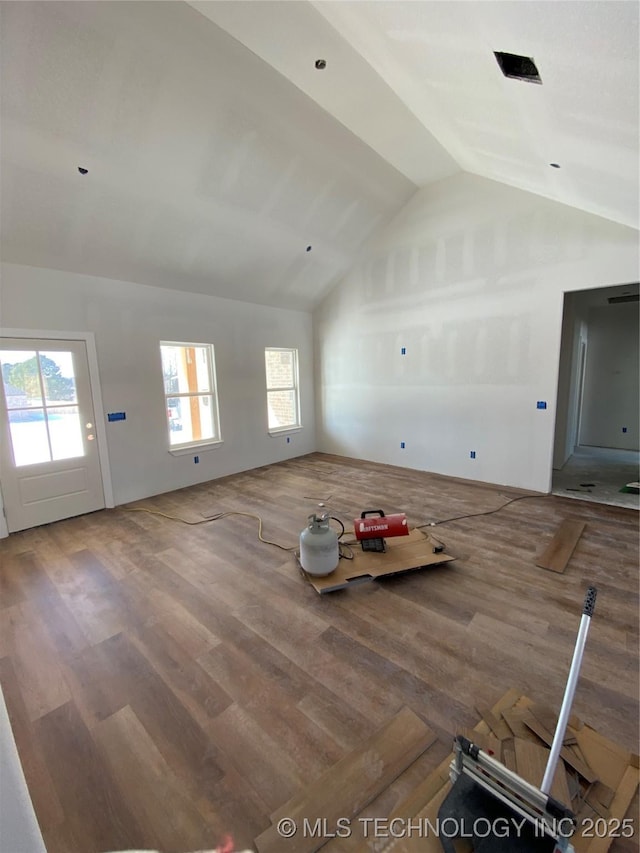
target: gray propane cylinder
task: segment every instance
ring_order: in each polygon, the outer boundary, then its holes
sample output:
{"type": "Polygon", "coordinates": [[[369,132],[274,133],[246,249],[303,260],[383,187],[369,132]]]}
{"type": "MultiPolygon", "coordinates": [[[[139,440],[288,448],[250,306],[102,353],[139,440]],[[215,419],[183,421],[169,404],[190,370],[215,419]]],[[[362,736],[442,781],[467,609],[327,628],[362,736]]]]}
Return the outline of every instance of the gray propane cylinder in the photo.
{"type": "Polygon", "coordinates": [[[308,517],[308,526],[300,533],[300,562],[304,571],[310,575],[320,577],[331,574],[337,568],[339,561],[339,546],[337,533],[329,527],[329,514],[318,516],[313,514],[308,517]]]}

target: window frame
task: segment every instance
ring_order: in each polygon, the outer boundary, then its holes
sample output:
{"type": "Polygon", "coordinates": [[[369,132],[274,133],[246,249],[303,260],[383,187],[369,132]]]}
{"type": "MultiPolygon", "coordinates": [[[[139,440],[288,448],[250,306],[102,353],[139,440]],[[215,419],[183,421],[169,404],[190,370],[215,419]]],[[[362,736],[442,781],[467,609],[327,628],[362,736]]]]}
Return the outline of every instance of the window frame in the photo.
{"type": "Polygon", "coordinates": [[[264,350],[266,398],[267,406],[267,430],[270,435],[276,435],[296,431],[302,429],[300,398],[299,363],[299,357],[298,348],[292,347],[279,347],[267,346],[264,350]],[[273,427],[269,426],[269,394],[273,392],[279,392],[281,391],[294,391],[294,396],[295,412],[296,418],[295,423],[278,427],[273,427]],[[292,354],[293,364],[293,385],[279,386],[269,387],[266,359],[269,352],[286,352],[292,354]]]}
{"type": "Polygon", "coordinates": [[[161,366],[162,384],[164,395],[164,406],[168,441],[169,445],[168,450],[172,455],[181,455],[190,453],[194,449],[204,449],[217,446],[223,443],[220,420],[219,399],[216,369],[214,344],[210,343],[161,340],[159,344],[161,366]],[[209,392],[166,392],[164,372],[163,347],[178,347],[183,349],[196,348],[203,348],[207,353],[207,367],[209,383],[209,392]],[[214,436],[194,441],[171,443],[171,419],[169,415],[168,399],[185,398],[189,399],[198,397],[208,397],[210,402],[214,436]]]}

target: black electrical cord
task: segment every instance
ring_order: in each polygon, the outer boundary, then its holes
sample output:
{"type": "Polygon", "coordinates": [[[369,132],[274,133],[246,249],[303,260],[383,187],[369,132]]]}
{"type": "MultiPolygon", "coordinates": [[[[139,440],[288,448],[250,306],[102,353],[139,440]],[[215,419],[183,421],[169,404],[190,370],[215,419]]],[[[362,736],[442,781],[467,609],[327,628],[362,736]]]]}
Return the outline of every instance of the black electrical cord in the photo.
{"type": "Polygon", "coordinates": [[[438,526],[452,521],[482,516],[490,515],[498,512],[515,502],[525,499],[538,499],[550,497],[552,495],[542,494],[536,495],[525,495],[516,497],[511,499],[499,507],[495,509],[487,511],[456,516],[445,519],[435,522],[429,522],[415,526],[419,529],[431,526],[438,526]]]}
{"type": "Polygon", "coordinates": [[[330,516],[330,520],[336,521],[340,526],[341,527],[341,531],[339,535],[338,534],[338,539],[339,539],[344,535],[345,531],[345,527],[343,523],[339,518],[332,516],[330,516]]]}
{"type": "Polygon", "coordinates": [[[352,549],[349,544],[345,543],[339,542],[339,558],[351,561],[354,559],[354,554],[352,549]]]}
{"type": "Polygon", "coordinates": [[[340,525],[341,531],[338,535],[339,557],[341,559],[350,560],[354,560],[354,555],[349,543],[345,542],[340,542],[341,537],[345,534],[345,527],[342,521],[338,518],[334,516],[330,516],[330,520],[336,521],[340,525]]]}

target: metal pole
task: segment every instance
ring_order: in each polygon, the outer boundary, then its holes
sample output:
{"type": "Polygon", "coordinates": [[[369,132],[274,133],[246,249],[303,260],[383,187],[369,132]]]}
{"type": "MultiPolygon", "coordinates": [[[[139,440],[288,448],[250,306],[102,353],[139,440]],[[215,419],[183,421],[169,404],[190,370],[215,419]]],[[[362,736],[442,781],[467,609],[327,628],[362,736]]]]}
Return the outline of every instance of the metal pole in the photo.
{"type": "Polygon", "coordinates": [[[561,708],[546,768],[540,789],[545,795],[549,794],[552,785],[559,756],[562,746],[577,684],[585,645],[591,617],[594,611],[597,592],[596,587],[590,586],[587,591],[584,604],[582,616],[572,662],[561,708]]]}

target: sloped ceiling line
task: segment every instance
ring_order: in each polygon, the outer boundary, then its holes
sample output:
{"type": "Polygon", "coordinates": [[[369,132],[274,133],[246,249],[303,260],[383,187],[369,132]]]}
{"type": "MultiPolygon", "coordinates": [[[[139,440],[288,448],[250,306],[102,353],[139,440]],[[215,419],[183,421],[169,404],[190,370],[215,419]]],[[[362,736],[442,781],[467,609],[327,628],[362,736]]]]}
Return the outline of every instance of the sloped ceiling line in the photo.
{"type": "Polygon", "coordinates": [[[638,3],[625,0],[484,0],[480,2],[425,0],[221,0],[185,2],[1,2],[1,148],[2,260],[52,268],[310,311],[354,264],[375,230],[391,220],[415,193],[463,170],[531,192],[638,229],[638,3]],[[534,57],[544,82],[541,86],[504,78],[492,51],[503,50],[534,57]],[[323,71],[314,66],[319,56],[327,61],[323,71]]]}

